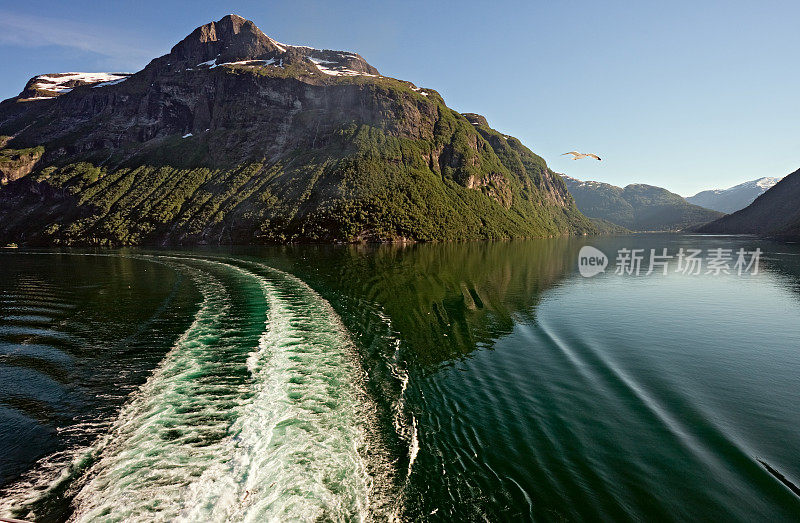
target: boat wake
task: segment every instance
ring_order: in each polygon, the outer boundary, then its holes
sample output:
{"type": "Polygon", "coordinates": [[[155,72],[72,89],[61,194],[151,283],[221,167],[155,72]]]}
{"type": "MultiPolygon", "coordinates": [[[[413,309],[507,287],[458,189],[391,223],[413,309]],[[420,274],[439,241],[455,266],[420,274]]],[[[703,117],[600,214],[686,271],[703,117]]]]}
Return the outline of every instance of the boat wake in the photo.
{"type": "Polygon", "coordinates": [[[144,385],[131,397],[107,432],[92,447],[75,453],[56,479],[52,470],[42,471],[39,488],[10,489],[10,498],[0,507],[19,517],[35,519],[47,496],[65,490],[74,507],[70,521],[154,521],[365,520],[387,515],[393,503],[388,497],[393,465],[372,434],[376,412],[362,386],[364,378],[353,341],[330,305],[299,279],[260,264],[236,260],[214,260],[189,257],[157,256],[147,257],[190,275],[202,295],[202,303],[191,324],[144,385]]]}

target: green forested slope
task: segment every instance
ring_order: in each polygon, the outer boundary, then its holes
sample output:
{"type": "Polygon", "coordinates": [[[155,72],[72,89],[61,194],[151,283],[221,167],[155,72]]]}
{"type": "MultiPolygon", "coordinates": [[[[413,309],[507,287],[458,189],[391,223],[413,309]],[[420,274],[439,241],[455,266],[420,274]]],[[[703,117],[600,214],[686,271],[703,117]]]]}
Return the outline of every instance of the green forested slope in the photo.
{"type": "Polygon", "coordinates": [[[17,158],[26,150],[26,161],[0,185],[0,241],[38,245],[101,245],[257,243],[299,241],[419,241],[509,238],[591,233],[598,229],[578,211],[562,180],[541,159],[515,139],[492,130],[482,116],[453,112],[436,91],[382,76],[357,54],[278,45],[247,20],[231,15],[201,28],[138,73],[110,84],[76,85],[68,92],[31,100],[40,90],[35,77],[20,97],[0,102],[0,158],[17,158]]]}

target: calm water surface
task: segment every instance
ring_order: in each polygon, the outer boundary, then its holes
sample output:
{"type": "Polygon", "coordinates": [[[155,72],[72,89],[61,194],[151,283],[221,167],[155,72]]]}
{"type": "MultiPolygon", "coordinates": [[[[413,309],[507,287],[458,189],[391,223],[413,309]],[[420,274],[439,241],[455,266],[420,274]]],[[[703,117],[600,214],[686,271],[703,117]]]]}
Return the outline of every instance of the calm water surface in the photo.
{"type": "Polygon", "coordinates": [[[331,247],[309,246],[230,250],[57,252],[1,252],[0,263],[0,516],[15,515],[40,521],[154,519],[201,521],[287,519],[344,521],[395,516],[411,520],[676,520],[792,521],[800,515],[800,309],[800,247],[747,238],[664,235],[407,246],[331,247]],[[588,280],[577,273],[577,252],[589,243],[613,257],[619,248],[761,248],[764,253],[758,275],[615,275],[613,269],[588,280]]]}

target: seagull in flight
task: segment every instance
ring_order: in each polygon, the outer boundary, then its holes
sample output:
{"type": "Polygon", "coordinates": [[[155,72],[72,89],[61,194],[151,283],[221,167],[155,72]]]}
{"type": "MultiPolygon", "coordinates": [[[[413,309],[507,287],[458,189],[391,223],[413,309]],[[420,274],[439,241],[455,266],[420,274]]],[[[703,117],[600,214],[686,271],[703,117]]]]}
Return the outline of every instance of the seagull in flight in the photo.
{"type": "Polygon", "coordinates": [[[573,160],[576,160],[588,157],[593,158],[601,162],[601,158],[594,154],[588,153],[581,153],[573,151],[572,151],[562,154],[563,155],[573,155],[573,160]]]}

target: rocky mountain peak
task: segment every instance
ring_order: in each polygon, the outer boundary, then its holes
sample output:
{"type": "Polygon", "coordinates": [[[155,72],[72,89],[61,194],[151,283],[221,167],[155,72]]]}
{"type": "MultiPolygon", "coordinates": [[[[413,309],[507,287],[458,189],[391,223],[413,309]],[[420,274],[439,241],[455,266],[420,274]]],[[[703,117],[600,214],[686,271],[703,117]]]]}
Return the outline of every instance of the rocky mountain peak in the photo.
{"type": "Polygon", "coordinates": [[[235,14],[229,14],[215,22],[210,22],[197,28],[173,47],[169,53],[154,59],[139,73],[51,73],[31,78],[21,93],[15,99],[22,102],[54,99],[77,88],[82,93],[87,88],[112,86],[124,82],[132,76],[140,80],[135,84],[146,90],[166,78],[180,82],[197,74],[213,70],[220,66],[244,66],[256,69],[277,71],[297,64],[292,74],[311,81],[328,76],[361,76],[378,77],[381,73],[356,52],[325,50],[304,46],[281,44],[265,34],[253,22],[235,14]]]}
{"type": "Polygon", "coordinates": [[[247,60],[265,59],[286,51],[285,46],[280,45],[265,34],[251,21],[234,14],[230,14],[215,22],[211,22],[199,27],[172,48],[169,57],[174,62],[185,62],[191,64],[195,64],[217,59],[221,62],[229,62],[247,60]]]}
{"type": "Polygon", "coordinates": [[[245,18],[231,15],[198,27],[165,54],[134,74],[66,72],[41,75],[31,80],[24,96],[0,102],[0,245],[11,242],[42,245],[237,244],[297,241],[449,240],[543,236],[596,230],[542,160],[519,142],[491,129],[481,115],[469,115],[474,125],[446,106],[438,93],[406,81],[383,76],[357,53],[277,43],[245,18]]]}
{"type": "Polygon", "coordinates": [[[264,61],[268,64],[281,64],[304,63],[324,74],[335,76],[379,75],[378,71],[356,53],[342,51],[320,50],[305,46],[288,45],[277,42],[261,31],[253,22],[235,14],[230,14],[215,22],[211,22],[199,27],[172,48],[170,53],[154,61],[158,70],[180,71],[200,66],[213,67],[225,64],[240,64],[244,62],[264,61]]]}

